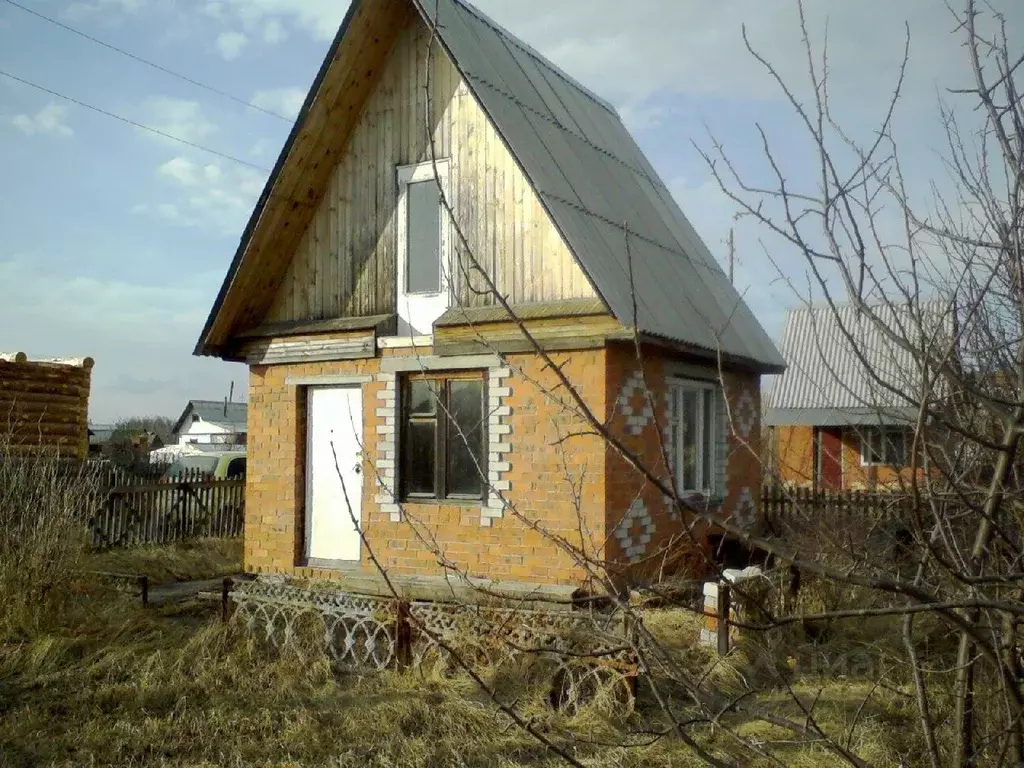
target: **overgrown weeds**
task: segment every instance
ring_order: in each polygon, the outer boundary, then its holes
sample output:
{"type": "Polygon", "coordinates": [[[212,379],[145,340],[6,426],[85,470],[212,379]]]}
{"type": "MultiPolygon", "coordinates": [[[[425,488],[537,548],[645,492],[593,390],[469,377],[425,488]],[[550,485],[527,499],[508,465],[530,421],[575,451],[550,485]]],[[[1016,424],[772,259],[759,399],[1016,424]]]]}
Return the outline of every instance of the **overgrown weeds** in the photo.
{"type": "Polygon", "coordinates": [[[0,638],[13,631],[25,630],[51,619],[73,590],[85,545],[85,521],[91,501],[95,496],[95,481],[84,469],[83,465],[58,461],[56,456],[44,455],[17,457],[8,455],[0,443],[0,638]]]}

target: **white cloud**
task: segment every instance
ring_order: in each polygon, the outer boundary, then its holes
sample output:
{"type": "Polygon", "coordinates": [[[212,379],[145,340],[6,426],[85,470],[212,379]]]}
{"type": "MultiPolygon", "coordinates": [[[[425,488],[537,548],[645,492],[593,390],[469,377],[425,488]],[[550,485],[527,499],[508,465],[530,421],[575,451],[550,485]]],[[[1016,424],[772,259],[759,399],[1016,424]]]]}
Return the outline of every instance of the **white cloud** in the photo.
{"type": "Polygon", "coordinates": [[[261,138],[256,141],[249,150],[249,155],[258,158],[263,158],[268,156],[273,150],[277,144],[266,138],[261,138]]]}
{"type": "Polygon", "coordinates": [[[244,392],[245,371],[242,367],[192,357],[191,352],[223,274],[220,270],[202,273],[167,266],[168,279],[138,280],[88,272],[92,254],[83,254],[77,273],[66,274],[38,268],[44,254],[25,254],[6,257],[0,254],[0,284],[19,286],[0,305],[0,327],[5,328],[5,343],[12,349],[24,350],[32,357],[65,357],[90,356],[95,359],[89,405],[91,419],[102,424],[123,417],[155,413],[176,417],[187,399],[212,394],[226,394],[232,378],[236,381],[235,392],[244,392]],[[139,386],[139,380],[148,380],[147,386],[139,386]]]}
{"type": "Polygon", "coordinates": [[[232,61],[238,58],[248,43],[248,38],[243,32],[232,31],[219,34],[215,42],[215,46],[219,54],[227,61],[232,61]]]}
{"type": "Polygon", "coordinates": [[[134,14],[147,4],[147,0],[93,0],[89,1],[73,2],[64,9],[64,15],[73,20],[82,19],[92,15],[107,14],[116,11],[134,14]]]}
{"type": "Polygon", "coordinates": [[[273,20],[288,19],[315,39],[321,41],[327,41],[333,38],[348,9],[349,3],[338,0],[225,0],[225,6],[231,9],[244,24],[253,26],[273,20]]]}
{"type": "Polygon", "coordinates": [[[220,236],[238,236],[251,212],[265,181],[265,175],[255,170],[216,162],[200,163],[183,156],[177,156],[156,168],[156,175],[176,196],[174,200],[151,204],[138,204],[131,209],[132,213],[153,217],[178,226],[205,230],[220,236]]]}
{"type": "Polygon", "coordinates": [[[255,106],[275,112],[284,116],[295,118],[298,114],[306,97],[306,91],[297,87],[288,88],[261,90],[254,93],[250,101],[255,106]]]}
{"type": "Polygon", "coordinates": [[[281,22],[275,19],[272,19],[263,26],[263,41],[270,45],[276,45],[284,41],[287,36],[284,27],[281,22]]]}
{"type": "Polygon", "coordinates": [[[217,131],[217,126],[204,114],[200,104],[194,101],[158,96],[149,99],[142,105],[143,123],[176,138],[195,143],[201,143],[217,131]]]}
{"type": "Polygon", "coordinates": [[[208,2],[203,4],[199,12],[209,17],[220,20],[224,18],[224,10],[222,2],[208,2]]]}
{"type": "Polygon", "coordinates": [[[26,114],[19,114],[12,118],[11,123],[27,135],[44,134],[49,134],[66,137],[73,135],[73,130],[63,120],[68,109],[64,106],[51,102],[33,116],[26,114]]]}

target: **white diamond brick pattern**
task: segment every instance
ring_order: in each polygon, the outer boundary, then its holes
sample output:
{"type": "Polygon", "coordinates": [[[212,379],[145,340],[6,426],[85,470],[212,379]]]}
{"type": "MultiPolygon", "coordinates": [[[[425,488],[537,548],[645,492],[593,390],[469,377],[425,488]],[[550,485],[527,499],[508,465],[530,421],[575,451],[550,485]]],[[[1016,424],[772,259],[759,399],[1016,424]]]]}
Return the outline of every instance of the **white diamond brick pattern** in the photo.
{"type": "Polygon", "coordinates": [[[493,520],[503,518],[505,506],[504,497],[511,488],[511,482],[507,479],[511,466],[508,457],[511,447],[512,432],[510,423],[511,409],[506,402],[511,393],[511,388],[507,385],[512,373],[511,368],[503,367],[489,369],[487,382],[488,402],[488,484],[489,490],[487,504],[482,508],[481,527],[491,527],[493,520]]]}
{"type": "Polygon", "coordinates": [[[744,528],[748,528],[752,527],[755,521],[756,511],[753,499],[753,494],[750,487],[744,487],[741,492],[738,498],[731,516],[734,522],[744,528]]]}
{"type": "Polygon", "coordinates": [[[388,514],[392,522],[402,522],[402,510],[397,500],[396,487],[397,441],[397,374],[382,374],[377,375],[377,381],[384,385],[378,391],[378,401],[377,414],[383,417],[383,429],[378,428],[376,450],[377,462],[374,468],[378,490],[376,500],[382,513],[388,514]]]}
{"type": "Polygon", "coordinates": [[[648,546],[652,540],[656,525],[652,515],[644,501],[637,499],[632,504],[615,530],[615,535],[628,559],[632,563],[638,562],[646,554],[648,546]],[[636,535],[632,533],[635,526],[639,526],[642,532],[636,535]]]}
{"type": "Polygon", "coordinates": [[[734,418],[736,431],[738,437],[743,440],[749,440],[754,429],[757,413],[754,396],[749,386],[745,386],[735,406],[734,418]]]}
{"type": "Polygon", "coordinates": [[[626,431],[633,436],[639,436],[653,419],[654,414],[650,399],[646,394],[644,378],[641,371],[635,370],[624,382],[618,396],[617,401],[619,411],[626,420],[626,431]],[[644,403],[638,412],[632,405],[633,399],[638,393],[642,395],[644,403]]]}

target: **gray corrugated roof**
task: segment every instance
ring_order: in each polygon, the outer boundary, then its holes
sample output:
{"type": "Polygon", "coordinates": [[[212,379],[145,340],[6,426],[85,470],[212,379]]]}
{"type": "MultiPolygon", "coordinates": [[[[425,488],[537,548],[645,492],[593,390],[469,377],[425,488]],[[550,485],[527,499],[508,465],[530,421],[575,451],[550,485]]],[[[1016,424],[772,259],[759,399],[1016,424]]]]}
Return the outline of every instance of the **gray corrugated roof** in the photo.
{"type": "Polygon", "coordinates": [[[174,425],[173,432],[177,434],[185,419],[191,414],[196,414],[203,420],[230,429],[245,431],[247,424],[247,403],[227,403],[220,401],[190,400],[182,414],[174,425]]]}
{"type": "Polygon", "coordinates": [[[632,285],[636,285],[637,325],[643,332],[748,361],[763,370],[782,370],[783,358],[730,282],[624,126],[618,114],[607,104],[463,0],[415,0],[423,17],[431,21],[436,13],[441,41],[526,174],[577,259],[613,313],[624,324],[633,325],[632,285]],[[631,285],[629,252],[634,274],[631,285]]]}
{"type": "MultiPolygon", "coordinates": [[[[909,402],[888,387],[912,395],[921,390],[922,370],[911,351],[896,344],[879,329],[879,325],[851,304],[840,304],[834,311],[828,306],[787,310],[782,349],[788,368],[767,394],[766,424],[821,424],[862,423],[866,410],[904,416],[909,402]],[[875,371],[882,382],[875,380],[868,371],[875,371]]],[[[951,337],[952,322],[945,302],[923,302],[921,309],[926,337],[936,335],[939,345],[951,337]]],[[[901,336],[917,340],[919,332],[909,308],[879,305],[870,308],[872,313],[901,336]]]]}

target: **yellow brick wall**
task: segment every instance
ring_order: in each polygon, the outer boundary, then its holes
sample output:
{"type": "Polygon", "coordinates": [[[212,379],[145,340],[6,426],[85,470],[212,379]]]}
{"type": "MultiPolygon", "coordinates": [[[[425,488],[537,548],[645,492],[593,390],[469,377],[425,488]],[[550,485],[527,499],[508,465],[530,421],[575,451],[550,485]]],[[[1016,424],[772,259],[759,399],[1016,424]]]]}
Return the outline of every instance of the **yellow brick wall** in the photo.
{"type": "MultiPolygon", "coordinates": [[[[911,482],[915,470],[908,468],[896,469],[889,466],[861,466],[861,440],[859,432],[855,429],[845,429],[842,434],[843,488],[849,490],[863,490],[868,489],[897,491],[906,488],[911,482]]],[[[918,480],[923,481],[925,474],[923,470],[917,469],[918,480]]]]}
{"type": "Polygon", "coordinates": [[[779,426],[774,428],[774,436],[775,470],[780,481],[786,484],[804,487],[813,486],[813,426],[779,426]]]}
{"type": "MultiPolygon", "coordinates": [[[[530,523],[599,559],[604,556],[604,445],[598,437],[577,434],[582,424],[554,376],[532,355],[508,355],[512,376],[508,379],[511,435],[510,471],[503,474],[512,484],[505,496],[514,506],[488,528],[481,526],[481,504],[405,504],[406,521],[396,523],[378,509],[373,467],[363,472],[362,521],[367,538],[381,563],[392,573],[442,575],[441,559],[472,576],[539,583],[584,585],[588,576],[571,555],[542,532],[530,528],[530,523]],[[434,543],[428,546],[417,534],[417,530],[434,543]]],[[[303,546],[304,446],[304,389],[287,385],[287,377],[375,375],[379,370],[379,359],[255,367],[250,374],[250,386],[245,568],[250,572],[283,573],[316,578],[331,578],[332,572],[300,567],[303,546]]],[[[555,353],[554,357],[597,414],[605,412],[604,350],[555,353]]],[[[375,380],[363,386],[364,453],[371,464],[375,460],[376,428],[384,422],[376,413],[378,390],[385,385],[375,380]]],[[[364,551],[361,569],[374,570],[364,551]]],[[[385,350],[384,355],[408,355],[406,350],[385,350]]]]}

